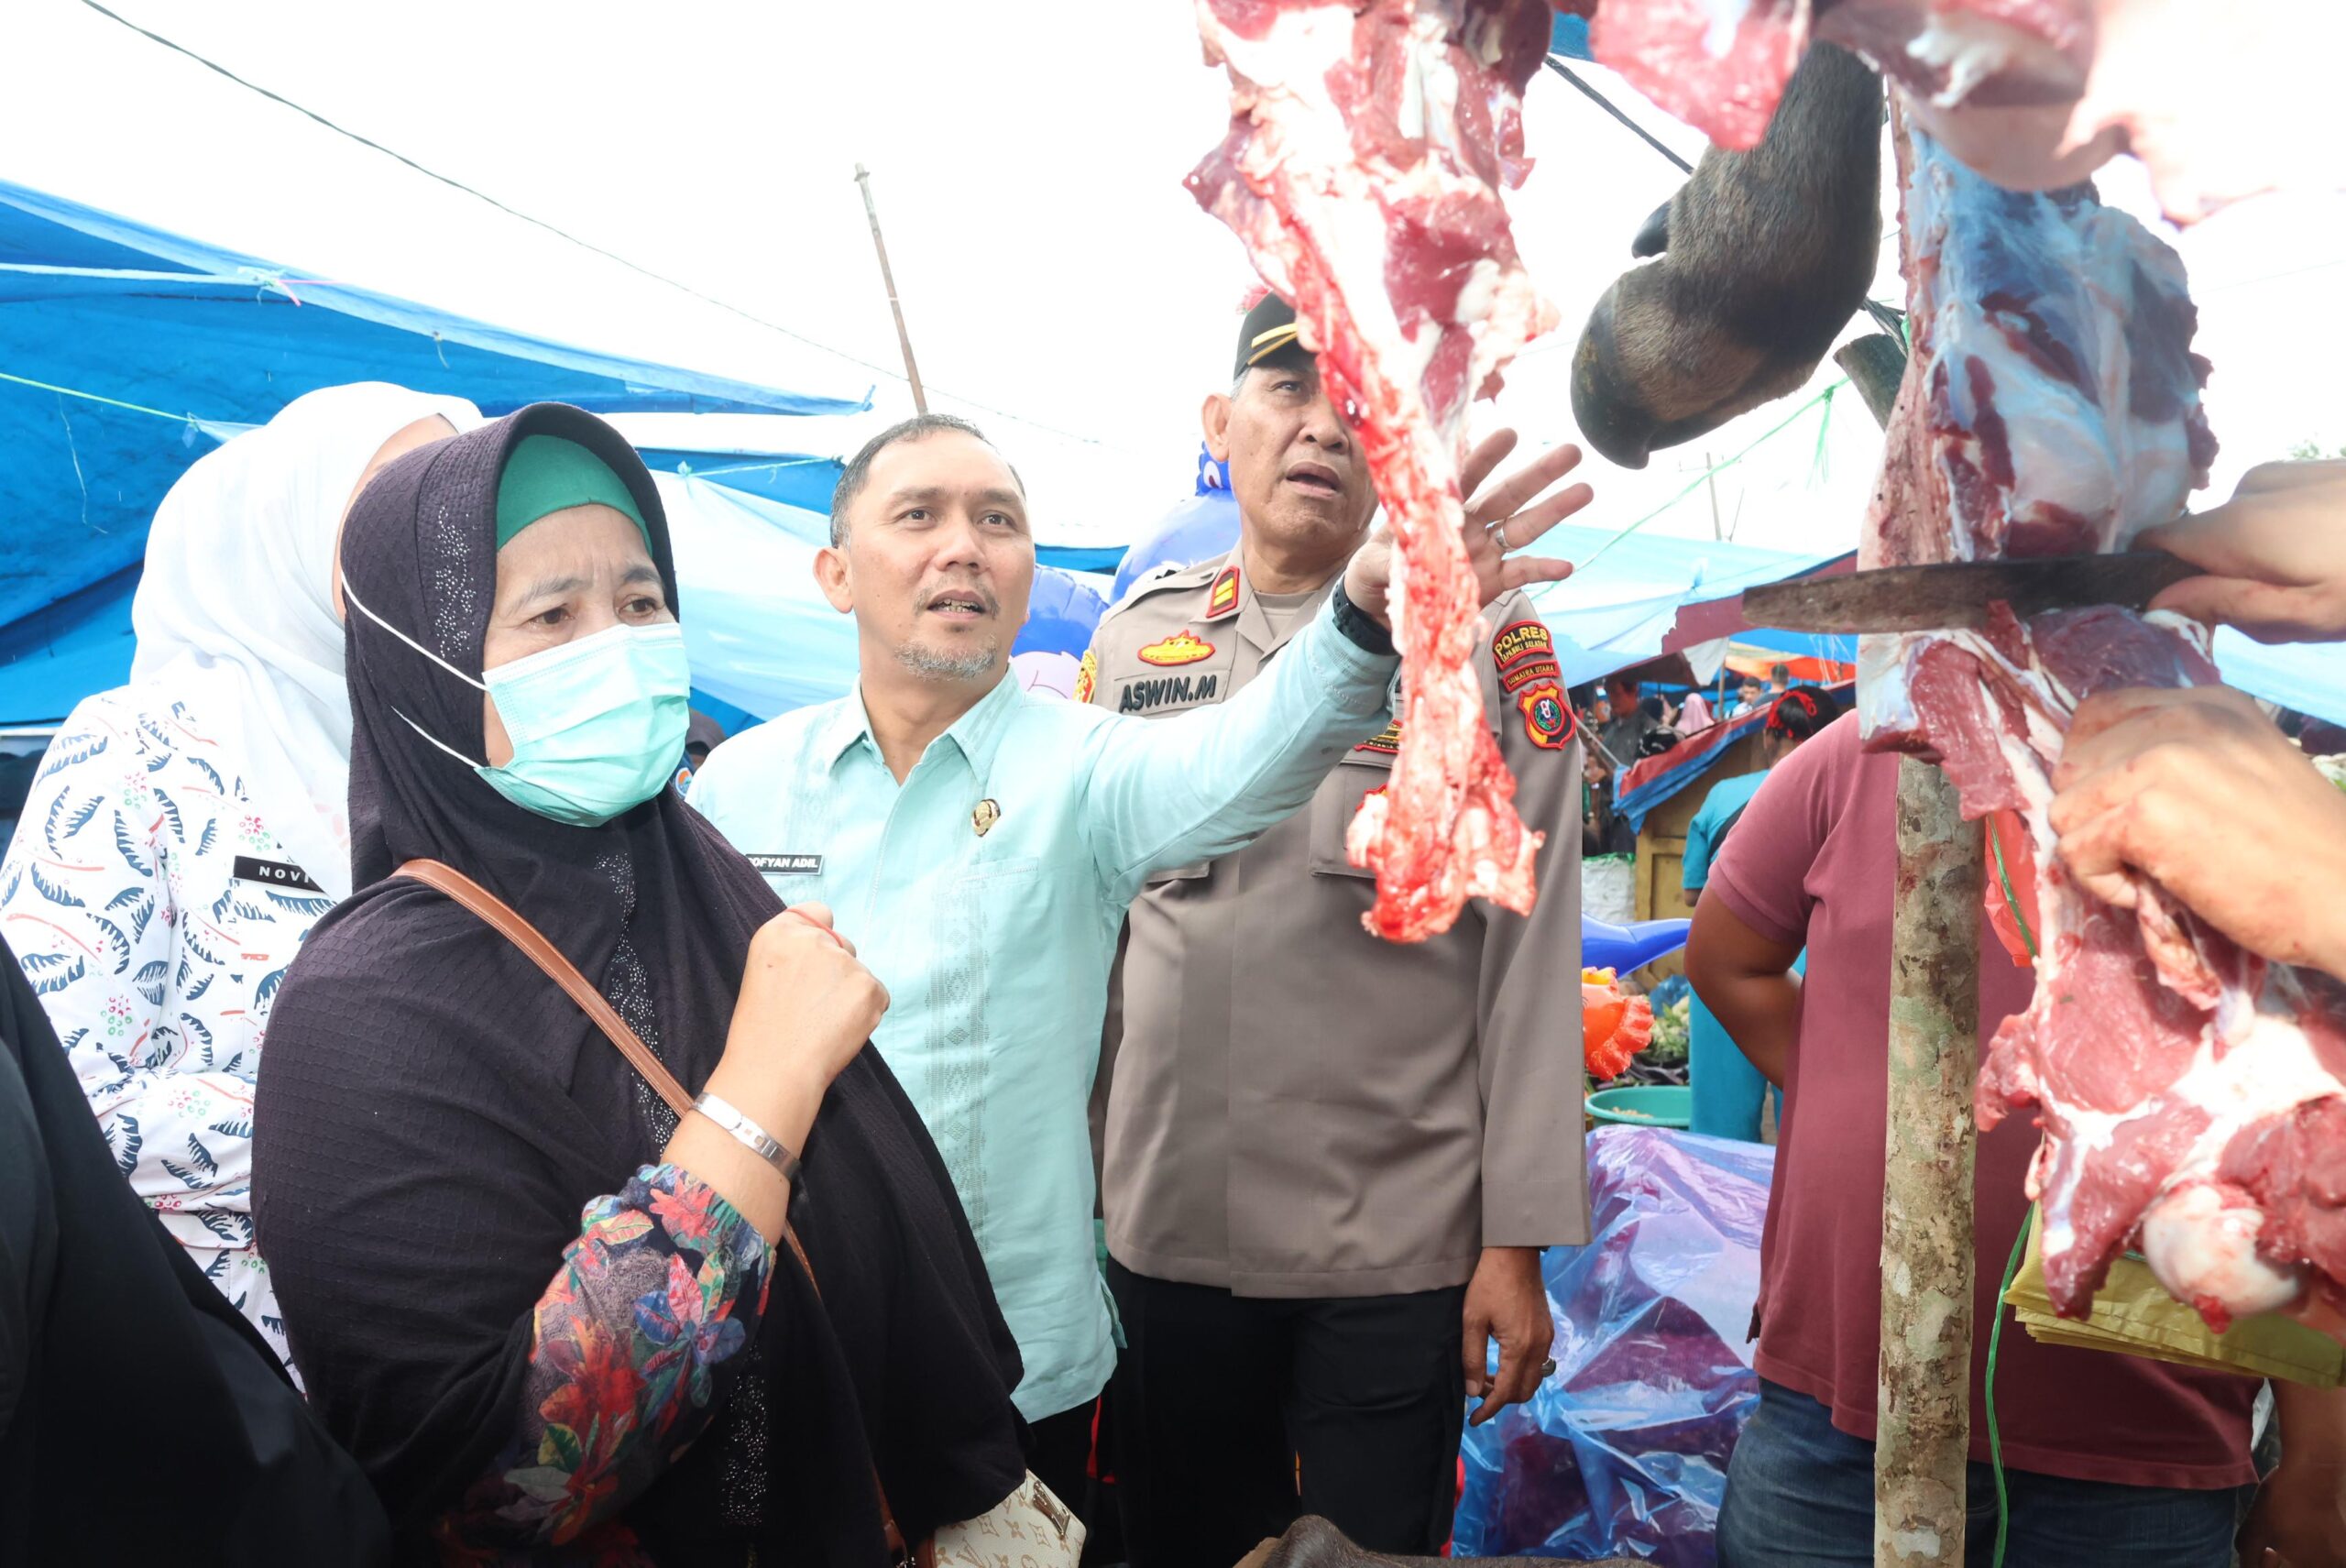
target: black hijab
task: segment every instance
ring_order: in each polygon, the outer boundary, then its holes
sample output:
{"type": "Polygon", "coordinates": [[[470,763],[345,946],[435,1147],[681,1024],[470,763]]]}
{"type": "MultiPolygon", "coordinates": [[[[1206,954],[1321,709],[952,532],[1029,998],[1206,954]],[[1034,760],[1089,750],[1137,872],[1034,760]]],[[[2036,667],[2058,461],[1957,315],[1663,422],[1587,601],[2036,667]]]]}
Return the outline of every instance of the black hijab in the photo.
{"type": "MultiPolygon", "coordinates": [[[[410,857],[445,861],[515,907],[608,995],[624,980],[649,1016],[631,1018],[688,1091],[697,1091],[721,1056],[751,933],[783,907],[761,877],[670,789],[598,829],[563,826],[511,805],[449,751],[484,756],[482,695],[379,626],[359,604],[456,670],[477,673],[495,587],[495,498],[506,455],[524,435],[554,434],[586,445],[630,485],[672,607],[678,602],[664,514],[651,478],[622,437],[580,410],[543,404],[394,462],[354,505],[342,542],[354,739],[351,781],[356,893],[312,933],[277,1001],[260,1073],[255,1147],[256,1213],[297,1359],[319,1409],[372,1476],[409,1542],[481,1477],[512,1433],[531,1347],[531,1310],[578,1230],[581,1207],[656,1157],[667,1125],[651,1092],[576,1007],[506,941],[437,894],[389,873],[410,857]]],[[[756,1345],[726,1370],[718,1424],[624,1514],[658,1562],[737,1561],[751,1541],[779,1561],[877,1564],[883,1553],[870,1468],[875,1462],[899,1520],[913,1534],[984,1510],[1024,1472],[1010,1392],[1019,1364],[945,1170],[915,1110],[869,1047],[836,1080],[808,1139],[791,1218],[820,1278],[821,1299],[784,1252],[756,1345]]]]}

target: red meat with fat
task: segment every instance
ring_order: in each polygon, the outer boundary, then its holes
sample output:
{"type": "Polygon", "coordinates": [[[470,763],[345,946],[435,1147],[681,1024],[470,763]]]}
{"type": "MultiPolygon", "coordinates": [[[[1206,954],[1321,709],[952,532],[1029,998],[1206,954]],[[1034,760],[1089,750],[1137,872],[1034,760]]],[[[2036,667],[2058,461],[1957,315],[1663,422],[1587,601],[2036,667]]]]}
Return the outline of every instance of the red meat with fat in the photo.
{"type": "Polygon", "coordinates": [[[1230,134],[1188,180],[1198,200],[1242,237],[1263,277],[1292,303],[1328,389],[1359,439],[1398,546],[1393,622],[1404,665],[1403,739],[1390,785],[1367,800],[1346,839],[1353,861],[1377,872],[1378,896],[1365,924],[1380,937],[1412,941],[1447,929],[1469,896],[1483,896],[1519,912],[1531,907],[1539,834],[1524,828],[1511,804],[1514,786],[1484,717],[1473,662],[1483,641],[1480,595],[1459,534],[1464,506],[1458,475],[1469,402],[1496,390],[1505,363],[1554,318],[1520,267],[1500,192],[1523,179],[1520,94],[1545,51],[1550,13],[1539,0],[1197,0],[1209,59],[1227,66],[1233,88],[1230,134]]]}

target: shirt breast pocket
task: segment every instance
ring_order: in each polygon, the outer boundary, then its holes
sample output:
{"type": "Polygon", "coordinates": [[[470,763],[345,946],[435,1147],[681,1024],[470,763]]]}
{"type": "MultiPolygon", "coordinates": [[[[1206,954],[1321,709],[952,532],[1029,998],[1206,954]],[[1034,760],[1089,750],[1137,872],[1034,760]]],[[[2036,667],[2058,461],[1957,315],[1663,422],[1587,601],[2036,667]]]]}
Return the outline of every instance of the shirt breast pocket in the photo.
{"type": "Polygon", "coordinates": [[[1365,795],[1388,784],[1396,755],[1373,745],[1354,750],[1340,762],[1316,795],[1310,808],[1312,813],[1310,868],[1313,874],[1373,879],[1374,872],[1352,865],[1345,853],[1344,837],[1365,795]]]}
{"type": "Polygon", "coordinates": [[[1006,856],[970,863],[947,878],[942,893],[945,907],[938,912],[946,928],[959,927],[957,939],[987,948],[990,941],[1022,926],[1047,919],[1041,906],[1050,895],[1042,873],[1043,860],[1036,856],[1006,856]]]}
{"type": "MultiPolygon", "coordinates": [[[[1365,796],[1388,784],[1401,740],[1398,720],[1377,736],[1348,752],[1321,788],[1309,808],[1312,814],[1310,869],[1313,874],[1374,879],[1374,871],[1353,865],[1345,852],[1345,836],[1365,796]]],[[[1492,692],[1485,690],[1485,722],[1496,741],[1503,717],[1491,704],[1492,692]]]]}

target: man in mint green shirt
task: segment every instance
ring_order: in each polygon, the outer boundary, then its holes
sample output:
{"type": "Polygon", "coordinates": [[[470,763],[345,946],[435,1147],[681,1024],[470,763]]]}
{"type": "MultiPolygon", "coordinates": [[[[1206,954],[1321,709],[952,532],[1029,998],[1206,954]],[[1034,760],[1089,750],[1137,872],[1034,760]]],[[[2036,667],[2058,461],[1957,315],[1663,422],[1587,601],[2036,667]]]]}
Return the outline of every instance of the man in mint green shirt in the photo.
{"type": "MultiPolygon", "coordinates": [[[[1229,853],[1302,806],[1345,751],[1385,728],[1397,663],[1383,619],[1391,554],[1380,540],[1362,548],[1330,600],[1255,681],[1232,701],[1152,723],[1025,691],[1007,667],[1011,644],[1025,618],[1036,565],[1022,483],[1000,454],[963,421],[926,415],[878,435],[844,470],[817,577],[831,603],[858,622],[860,685],[848,697],[785,715],[722,744],[694,776],[692,800],[790,903],[824,903],[892,996],[873,1042],[925,1118],[959,1192],[1025,1367],[1014,1400],[1036,1431],[1033,1467],[1062,1497],[1080,1502],[1091,1407],[1115,1364],[1112,1310],[1095,1261],[1093,1168],[1087,1115],[1112,966],[1125,910],[1150,871],[1229,853]]],[[[1316,455],[1310,484],[1366,514],[1375,499],[1355,444],[1316,455]]],[[[1473,552],[1489,598],[1549,569],[1486,549],[1473,552]]],[[[1208,638],[1168,638],[1157,655],[1169,682],[1212,655],[1208,638]]]]}

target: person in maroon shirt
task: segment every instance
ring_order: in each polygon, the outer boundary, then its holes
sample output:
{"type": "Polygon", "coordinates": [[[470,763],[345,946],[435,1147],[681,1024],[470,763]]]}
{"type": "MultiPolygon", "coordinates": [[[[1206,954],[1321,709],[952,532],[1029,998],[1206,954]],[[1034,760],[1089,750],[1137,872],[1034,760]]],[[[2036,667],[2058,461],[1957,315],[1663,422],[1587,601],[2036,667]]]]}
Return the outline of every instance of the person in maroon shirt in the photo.
{"type": "MultiPolygon", "coordinates": [[[[1717,1534],[1721,1568],[1796,1568],[1873,1562],[1872,1502],[1897,758],[1860,751],[1854,715],[1836,722],[1772,773],[1712,869],[1686,955],[1693,987],[1786,1099],[1762,1249],[1757,1354],[1762,1402],[1735,1450],[1717,1534]],[[1787,972],[1805,946],[1806,980],[1787,972]]],[[[2001,1336],[1996,1395],[2011,1508],[2009,1568],[2231,1567],[2237,1527],[2257,1484],[2250,1452],[2255,1379],[2183,1369],[2145,1358],[2042,1344],[2018,1331],[2001,1336]]],[[[2286,1459],[2257,1501],[2250,1568],[2272,1560],[2307,1568],[2346,1563],[2338,1396],[2276,1384],[2286,1459]]],[[[1982,1568],[1992,1552],[1996,1520],[1981,1389],[2001,1277],[2028,1209],[2023,1183],[2038,1135],[2027,1118],[2012,1117],[1978,1141],[1968,1564],[1982,1568]]],[[[2034,977],[2010,959],[1982,914],[1980,1017],[1983,1044],[2004,1016],[2026,1007],[2034,977]]]]}

